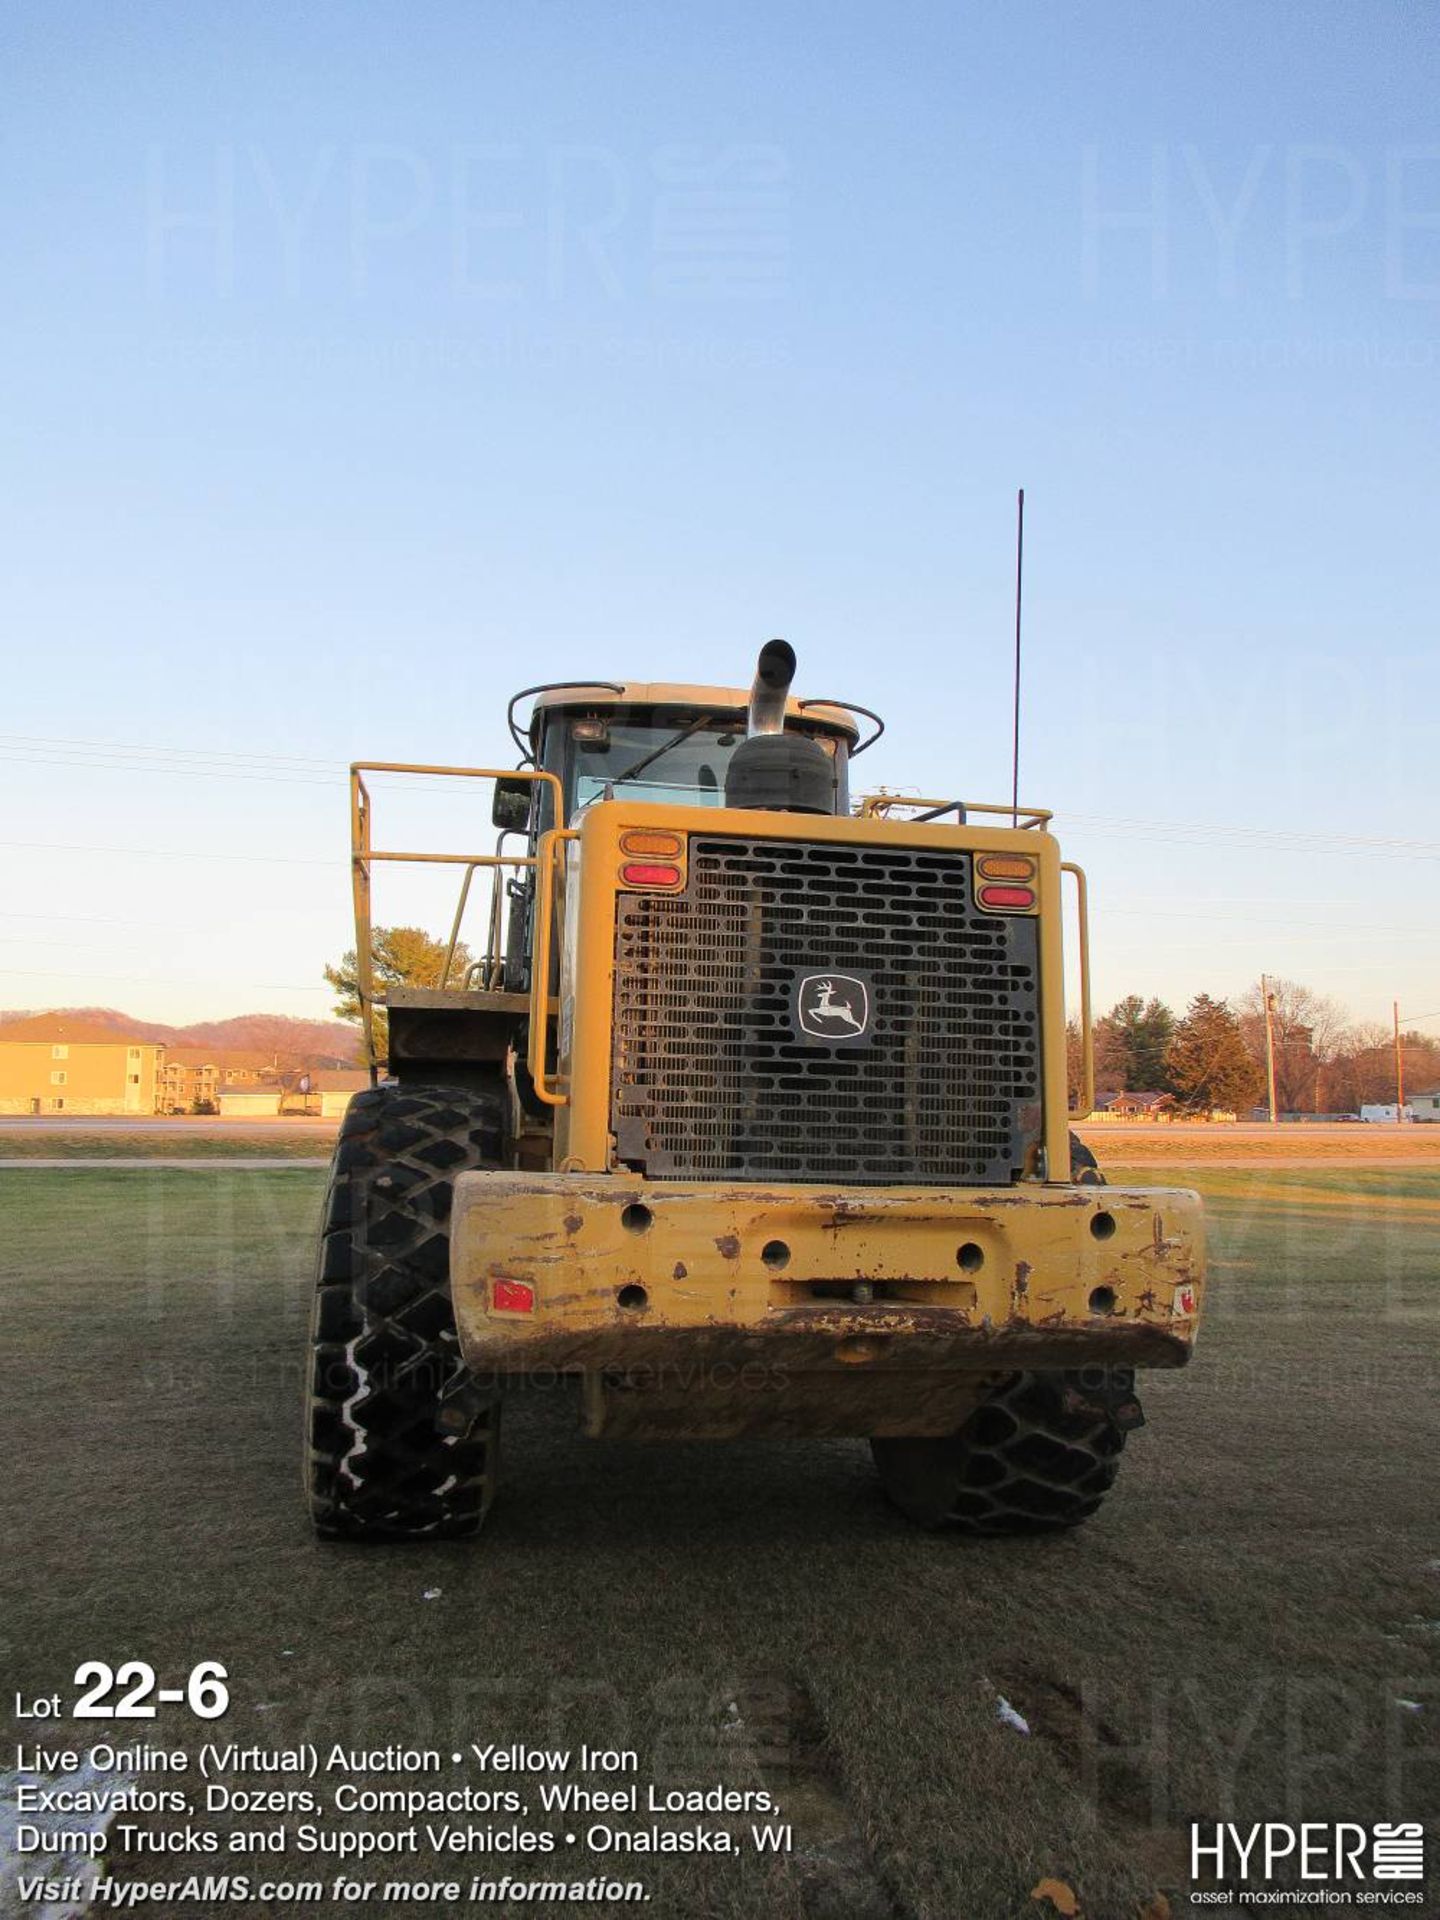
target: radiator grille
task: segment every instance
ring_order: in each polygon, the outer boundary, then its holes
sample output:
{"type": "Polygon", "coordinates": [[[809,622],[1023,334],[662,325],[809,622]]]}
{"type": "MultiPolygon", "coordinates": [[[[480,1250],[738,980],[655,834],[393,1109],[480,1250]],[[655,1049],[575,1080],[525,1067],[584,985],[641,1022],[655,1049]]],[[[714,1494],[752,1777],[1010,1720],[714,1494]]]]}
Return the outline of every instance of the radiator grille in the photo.
{"type": "Polygon", "coordinates": [[[947,1184],[1009,1183],[1040,1129],[1039,1005],[1034,918],[986,916],[972,905],[969,855],[935,850],[697,836],[691,841],[685,894],[619,893],[615,952],[612,1120],[620,1160],[655,1177],[947,1184]],[[852,1044],[813,1044],[797,1026],[797,982],[829,973],[862,981],[870,1000],[868,1034],[852,1044]]]}

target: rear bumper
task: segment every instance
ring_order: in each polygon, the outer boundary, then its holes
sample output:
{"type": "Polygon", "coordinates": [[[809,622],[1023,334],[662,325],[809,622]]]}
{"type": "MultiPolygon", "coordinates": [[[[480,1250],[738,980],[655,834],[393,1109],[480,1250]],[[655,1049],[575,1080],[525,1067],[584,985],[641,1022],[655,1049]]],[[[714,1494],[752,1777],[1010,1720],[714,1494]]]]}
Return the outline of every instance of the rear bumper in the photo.
{"type": "Polygon", "coordinates": [[[586,1174],[470,1172],[455,1181],[450,1256],[455,1313],[465,1362],[479,1372],[630,1372],[644,1368],[768,1366],[858,1380],[869,1373],[974,1376],[1023,1368],[1177,1367],[1189,1360],[1205,1286],[1203,1224],[1198,1196],[1181,1190],[1039,1185],[998,1189],[735,1187],[586,1174]]]}

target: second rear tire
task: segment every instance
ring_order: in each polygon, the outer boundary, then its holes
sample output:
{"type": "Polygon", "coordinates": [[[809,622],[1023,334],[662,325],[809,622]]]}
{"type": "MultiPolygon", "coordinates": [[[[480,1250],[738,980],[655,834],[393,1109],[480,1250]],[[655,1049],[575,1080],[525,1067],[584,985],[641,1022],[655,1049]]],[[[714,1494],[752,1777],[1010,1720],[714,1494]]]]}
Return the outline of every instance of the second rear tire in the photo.
{"type": "Polygon", "coordinates": [[[502,1090],[385,1085],[355,1095],[342,1122],[325,1202],[312,1318],[306,1420],[306,1481],[313,1526],[322,1536],[377,1540],[458,1537],[478,1531],[494,1492],[500,1403],[470,1389],[458,1344],[449,1283],[449,1217],[456,1173],[503,1166],[506,1108],[502,1090]]]}
{"type": "Polygon", "coordinates": [[[1063,1373],[1021,1373],[987,1398],[951,1436],[872,1439],[872,1451],[886,1495],[897,1508],[924,1526],[987,1535],[1066,1530],[1080,1524],[1097,1510],[1116,1477],[1126,1435],[1113,1416],[1063,1373]]]}

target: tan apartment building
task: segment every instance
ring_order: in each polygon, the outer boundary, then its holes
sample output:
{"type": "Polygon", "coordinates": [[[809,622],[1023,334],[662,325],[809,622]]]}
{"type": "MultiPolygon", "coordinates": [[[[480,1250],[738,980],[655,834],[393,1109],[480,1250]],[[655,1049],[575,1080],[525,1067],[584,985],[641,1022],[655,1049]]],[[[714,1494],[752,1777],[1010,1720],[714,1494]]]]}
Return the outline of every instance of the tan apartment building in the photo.
{"type": "Polygon", "coordinates": [[[161,1068],[160,1111],[169,1114],[218,1112],[220,1096],[227,1091],[278,1089],[278,1076],[272,1055],[241,1050],[183,1046],[167,1046],[161,1068]]]}
{"type": "Polygon", "coordinates": [[[0,1114],[151,1115],[156,1111],[163,1046],[121,1029],[46,1014],[0,1024],[0,1114]]]}

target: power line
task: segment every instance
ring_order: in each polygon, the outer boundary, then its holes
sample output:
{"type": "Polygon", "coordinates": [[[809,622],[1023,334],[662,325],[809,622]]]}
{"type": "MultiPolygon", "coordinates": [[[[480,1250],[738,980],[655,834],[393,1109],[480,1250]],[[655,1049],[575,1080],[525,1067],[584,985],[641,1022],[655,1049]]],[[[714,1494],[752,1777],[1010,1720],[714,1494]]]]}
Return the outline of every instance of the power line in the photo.
{"type": "MultiPolygon", "coordinates": [[[[1440,937],[1440,929],[1417,929],[1412,926],[1386,925],[1367,921],[1364,930],[1338,931],[1333,923],[1283,920],[1252,914],[1246,918],[1246,926],[1270,929],[1307,929],[1321,931],[1334,940],[1364,939],[1377,932],[1391,933],[1400,937],[1434,941],[1440,937]]],[[[1211,913],[1193,914],[1157,908],[1129,908],[1091,905],[1091,918],[1129,917],[1202,921],[1214,928],[1221,917],[1211,913]]]]}
{"type": "MultiPolygon", "coordinates": [[[[329,786],[330,781],[298,770],[308,769],[341,775],[348,773],[348,763],[315,757],[244,753],[218,749],[191,749],[0,733],[0,748],[22,749],[16,764],[65,764],[109,770],[193,772],[211,777],[272,778],[287,783],[329,786]],[[158,764],[123,767],[83,756],[87,752],[113,756],[149,756],[158,764]],[[82,757],[74,760],[24,757],[26,748],[82,749],[82,757]],[[277,773],[249,772],[253,769],[276,768],[277,773]]],[[[1332,831],[1203,822],[1169,821],[1061,812],[1059,826],[1090,828],[1174,844],[1195,837],[1222,845],[1234,843],[1285,846],[1297,851],[1336,852],[1352,849],[1420,858],[1440,858],[1440,841],[1337,833],[1332,831]]],[[[430,781],[431,790],[452,792],[454,788],[430,781]]],[[[424,783],[411,779],[405,790],[414,790],[424,783]]]]}
{"type": "Polygon", "coordinates": [[[206,849],[195,850],[119,848],[87,843],[43,843],[16,841],[0,841],[0,848],[58,853],[106,854],[112,856],[188,860],[210,863],[217,861],[258,864],[289,864],[343,868],[343,862],[334,857],[318,858],[252,854],[228,854],[206,849]]]}
{"type": "MultiPolygon", "coordinates": [[[[145,761],[121,753],[76,755],[41,753],[12,747],[0,749],[0,765],[16,769],[48,767],[108,774],[152,774],[269,784],[307,785],[330,792],[342,789],[349,773],[349,762],[313,763],[331,768],[326,776],[287,771],[264,771],[251,765],[221,766],[198,764],[200,756],[193,756],[193,762],[145,761]]],[[[367,784],[374,790],[455,794],[456,788],[442,779],[368,773],[367,784]]]]}
{"type": "MultiPolygon", "coordinates": [[[[198,975],[173,976],[100,974],[88,971],[79,973],[54,971],[50,969],[24,969],[0,968],[0,976],[134,983],[157,986],[195,987],[201,979],[198,975]]],[[[206,975],[203,983],[208,986],[266,991],[302,992],[324,995],[333,990],[324,985],[299,985],[292,983],[258,982],[206,975]]]]}
{"type": "Polygon", "coordinates": [[[234,752],[215,748],[196,749],[174,748],[136,743],[101,742],[60,737],[30,736],[0,733],[0,743],[69,748],[93,748],[110,752],[149,754],[182,758],[229,759],[273,765],[311,766],[330,769],[346,764],[312,756],[291,756],[234,752]]]}
{"type": "Polygon", "coordinates": [[[54,924],[67,924],[143,927],[153,931],[184,931],[189,930],[179,923],[159,923],[149,919],[136,919],[112,916],[80,916],[57,913],[41,913],[0,910],[0,920],[14,920],[39,921],[54,924]]]}
{"type": "Polygon", "coordinates": [[[1440,857],[1440,842],[1403,839],[1396,836],[1364,836],[1281,828],[1255,827],[1215,823],[1142,820],[1072,813],[1059,816],[1062,825],[1096,827],[1108,831],[1177,843],[1177,837],[1191,835],[1220,841],[1285,846],[1295,851],[1342,852],[1352,849],[1359,851],[1398,852],[1407,857],[1440,857]]]}
{"type": "Polygon", "coordinates": [[[332,789],[339,783],[340,775],[324,777],[253,771],[240,768],[209,768],[191,765],[137,764],[118,759],[104,760],[93,757],[84,758],[47,756],[25,753],[17,754],[11,749],[4,757],[12,767],[51,767],[109,773],[144,773],[208,779],[256,781],[268,784],[301,784],[332,789]]]}

